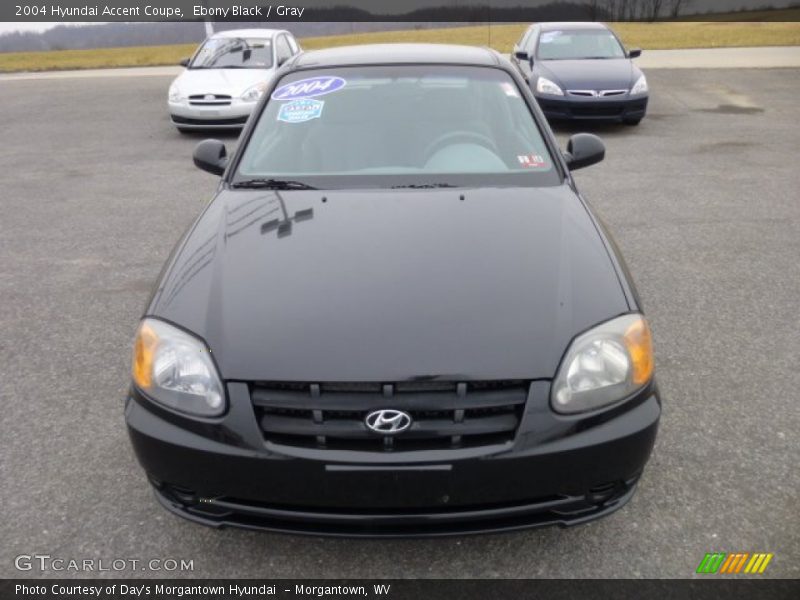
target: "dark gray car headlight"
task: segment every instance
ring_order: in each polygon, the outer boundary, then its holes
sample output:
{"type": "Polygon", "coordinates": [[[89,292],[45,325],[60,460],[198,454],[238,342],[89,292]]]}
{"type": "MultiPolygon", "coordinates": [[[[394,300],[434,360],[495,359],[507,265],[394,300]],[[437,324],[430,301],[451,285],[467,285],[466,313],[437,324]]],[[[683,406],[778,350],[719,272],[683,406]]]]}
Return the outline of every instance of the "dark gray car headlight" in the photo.
{"type": "Polygon", "coordinates": [[[575,338],[570,345],[561,363],[553,383],[551,393],[551,405],[556,412],[569,414],[597,409],[622,400],[647,385],[652,378],[654,365],[651,333],[648,325],[642,314],[628,314],[601,324],[575,338]]]}
{"type": "Polygon", "coordinates": [[[633,95],[638,95],[643,94],[648,92],[648,86],[647,81],[644,75],[641,75],[637,80],[634,85],[631,89],[630,94],[633,95]]]}
{"type": "Polygon", "coordinates": [[[186,332],[157,319],[146,318],[141,323],[135,336],[132,369],[132,376],[135,385],[153,400],[175,410],[198,416],[211,417],[224,413],[226,402],[222,385],[208,348],[202,341],[186,332]]]}
{"type": "Polygon", "coordinates": [[[542,77],[538,77],[536,85],[536,92],[543,94],[563,96],[564,94],[563,90],[557,84],[550,80],[546,78],[542,77]]]}

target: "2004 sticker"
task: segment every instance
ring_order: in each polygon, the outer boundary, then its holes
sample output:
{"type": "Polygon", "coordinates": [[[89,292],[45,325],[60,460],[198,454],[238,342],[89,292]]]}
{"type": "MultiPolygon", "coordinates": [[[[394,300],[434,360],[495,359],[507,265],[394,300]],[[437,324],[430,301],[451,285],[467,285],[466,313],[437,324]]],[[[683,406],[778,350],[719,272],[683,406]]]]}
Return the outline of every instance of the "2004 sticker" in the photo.
{"type": "Polygon", "coordinates": [[[320,117],[324,106],[324,101],[303,98],[291,101],[285,104],[281,105],[278,113],[277,120],[288,123],[296,123],[305,122],[320,117]]]}
{"type": "Polygon", "coordinates": [[[277,100],[292,100],[302,98],[310,98],[330,93],[338,90],[342,88],[346,85],[346,80],[340,77],[332,76],[320,76],[300,80],[284,85],[278,88],[272,93],[271,98],[277,100]]]}

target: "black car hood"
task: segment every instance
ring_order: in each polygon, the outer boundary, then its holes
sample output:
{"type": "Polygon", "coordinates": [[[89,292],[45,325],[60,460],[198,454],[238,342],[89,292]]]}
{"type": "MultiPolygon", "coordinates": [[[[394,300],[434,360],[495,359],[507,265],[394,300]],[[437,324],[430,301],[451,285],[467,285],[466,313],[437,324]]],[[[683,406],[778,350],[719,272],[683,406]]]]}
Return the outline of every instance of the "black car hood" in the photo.
{"type": "Polygon", "coordinates": [[[630,89],[634,82],[634,75],[639,71],[629,58],[614,59],[558,60],[539,60],[535,64],[538,74],[553,81],[564,89],[587,90],[630,89]]]}
{"type": "Polygon", "coordinates": [[[546,188],[501,188],[464,191],[464,201],[455,190],[327,191],[323,192],[224,191],[207,209],[175,253],[155,291],[148,313],[178,324],[206,340],[225,380],[345,381],[401,381],[418,378],[469,379],[552,378],[567,344],[576,334],[597,323],[629,310],[620,282],[593,222],[572,189],[564,185],[546,188]],[[275,229],[271,219],[295,218],[290,231],[275,229]]]}

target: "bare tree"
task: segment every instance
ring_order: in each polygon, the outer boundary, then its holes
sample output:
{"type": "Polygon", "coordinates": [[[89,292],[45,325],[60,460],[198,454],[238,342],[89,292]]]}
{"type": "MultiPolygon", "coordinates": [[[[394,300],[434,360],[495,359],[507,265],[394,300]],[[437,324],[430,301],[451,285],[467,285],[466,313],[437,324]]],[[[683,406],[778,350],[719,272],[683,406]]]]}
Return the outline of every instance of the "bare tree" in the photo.
{"type": "Polygon", "coordinates": [[[618,0],[616,3],[616,9],[614,15],[614,20],[625,20],[627,17],[628,8],[629,0],[618,0]]]}
{"type": "Polygon", "coordinates": [[[663,0],[646,0],[643,2],[644,6],[644,12],[643,17],[650,21],[654,21],[659,18],[663,3],[663,0]]]}
{"type": "Polygon", "coordinates": [[[629,20],[637,20],[639,16],[639,13],[643,0],[631,0],[628,4],[629,8],[628,17],[629,20]]]}
{"type": "Polygon", "coordinates": [[[691,0],[669,0],[669,13],[672,18],[676,18],[680,15],[681,9],[689,4],[691,0]]]}
{"type": "Polygon", "coordinates": [[[618,0],[605,0],[605,7],[609,18],[613,20],[617,20],[619,18],[618,13],[618,0]]]}
{"type": "Polygon", "coordinates": [[[587,10],[588,16],[590,20],[594,21],[598,21],[599,11],[600,5],[602,0],[585,0],[584,4],[587,10]]]}
{"type": "Polygon", "coordinates": [[[591,0],[586,0],[584,3],[588,8],[593,18],[597,18],[596,13],[604,12],[609,19],[621,21],[627,20],[631,21],[643,19],[653,21],[664,15],[677,16],[681,9],[689,4],[692,0],[602,0],[598,2],[591,0]]]}

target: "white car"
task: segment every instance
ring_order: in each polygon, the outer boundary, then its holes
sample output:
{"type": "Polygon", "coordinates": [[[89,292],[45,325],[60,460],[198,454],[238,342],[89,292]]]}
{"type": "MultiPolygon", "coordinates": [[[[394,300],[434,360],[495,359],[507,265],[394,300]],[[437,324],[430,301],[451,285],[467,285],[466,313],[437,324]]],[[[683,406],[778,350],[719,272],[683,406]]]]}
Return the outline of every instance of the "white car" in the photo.
{"type": "Polygon", "coordinates": [[[182,132],[193,129],[234,128],[243,126],[266,87],[269,79],[284,62],[301,51],[299,44],[290,32],[283,30],[261,29],[241,29],[214,33],[202,43],[191,59],[185,59],[180,63],[187,68],[171,83],[168,94],[168,105],[172,123],[182,132]]]}

